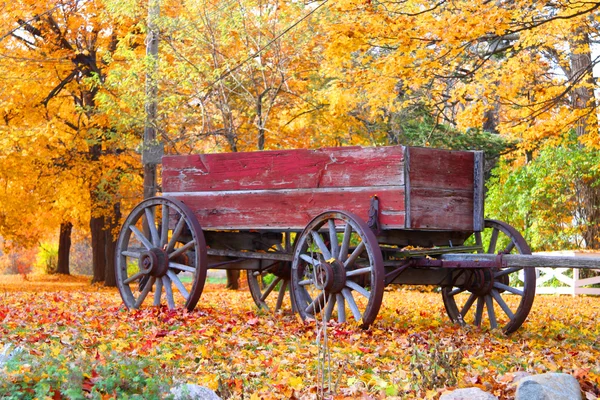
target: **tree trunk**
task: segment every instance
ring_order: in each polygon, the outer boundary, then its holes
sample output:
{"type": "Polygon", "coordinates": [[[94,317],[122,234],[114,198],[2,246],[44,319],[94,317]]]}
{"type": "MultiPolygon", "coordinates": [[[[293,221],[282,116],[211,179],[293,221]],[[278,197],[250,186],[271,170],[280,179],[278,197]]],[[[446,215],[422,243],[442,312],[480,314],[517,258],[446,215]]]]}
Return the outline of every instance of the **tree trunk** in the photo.
{"type": "Polygon", "coordinates": [[[73,226],[71,222],[63,222],[60,226],[59,244],[58,251],[58,258],[57,273],[69,275],[70,273],[70,268],[69,261],[71,242],[71,234],[73,226]]]}
{"type": "MultiPolygon", "coordinates": [[[[591,133],[597,134],[598,128],[598,120],[596,114],[596,102],[593,89],[594,85],[594,78],[592,72],[593,62],[592,64],[590,41],[589,36],[584,27],[580,27],[573,34],[570,59],[571,69],[569,79],[576,83],[571,95],[571,104],[574,109],[580,109],[588,110],[585,115],[578,120],[575,130],[578,138],[591,133]]],[[[575,180],[576,189],[582,196],[580,207],[580,213],[583,220],[582,227],[582,235],[587,249],[600,249],[600,191],[600,187],[594,185],[593,180],[585,180],[580,178],[575,180]]]]}
{"type": "Polygon", "coordinates": [[[227,279],[227,283],[226,288],[229,289],[234,290],[238,290],[239,288],[239,283],[240,271],[238,270],[228,270],[226,271],[227,279]]]}
{"type": "Polygon", "coordinates": [[[91,217],[90,222],[90,227],[92,239],[92,264],[93,274],[92,283],[101,282],[105,280],[106,259],[105,248],[105,242],[104,222],[105,224],[104,217],[91,217]]]}
{"type": "Polygon", "coordinates": [[[110,222],[109,229],[105,231],[106,237],[106,255],[105,286],[110,287],[117,287],[115,267],[115,252],[117,245],[118,236],[114,234],[114,230],[118,227],[121,216],[120,207],[120,203],[115,203],[113,210],[113,214],[110,222]]]}

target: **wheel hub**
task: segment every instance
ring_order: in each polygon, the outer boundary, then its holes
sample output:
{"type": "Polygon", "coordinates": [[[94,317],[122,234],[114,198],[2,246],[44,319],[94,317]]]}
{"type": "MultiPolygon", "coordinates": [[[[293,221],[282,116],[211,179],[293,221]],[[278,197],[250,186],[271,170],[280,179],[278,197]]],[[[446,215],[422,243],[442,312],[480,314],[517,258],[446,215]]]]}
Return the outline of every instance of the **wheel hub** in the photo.
{"type": "Polygon", "coordinates": [[[492,269],[476,269],[471,271],[470,277],[466,280],[465,284],[465,288],[471,292],[479,296],[483,296],[490,293],[493,287],[494,280],[493,273],[492,269]]]}
{"type": "Polygon", "coordinates": [[[321,262],[315,267],[314,274],[315,285],[317,289],[326,291],[332,293],[339,293],[344,287],[346,282],[345,269],[343,264],[338,260],[331,260],[328,262],[321,262]]]}
{"type": "Polygon", "coordinates": [[[139,265],[140,269],[148,271],[148,274],[155,277],[161,277],[167,274],[169,263],[168,257],[167,253],[163,250],[158,248],[153,248],[148,251],[141,254],[139,260],[139,265]]]}

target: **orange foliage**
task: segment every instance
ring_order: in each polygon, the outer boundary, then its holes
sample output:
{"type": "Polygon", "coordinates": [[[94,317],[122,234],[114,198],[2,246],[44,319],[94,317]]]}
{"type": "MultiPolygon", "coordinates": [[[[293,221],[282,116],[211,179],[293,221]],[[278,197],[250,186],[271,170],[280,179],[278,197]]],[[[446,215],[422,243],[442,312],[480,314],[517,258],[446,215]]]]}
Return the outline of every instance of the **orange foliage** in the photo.
{"type": "MultiPolygon", "coordinates": [[[[270,398],[313,398],[317,390],[317,354],[314,325],[300,322],[294,315],[270,315],[257,310],[248,292],[225,291],[220,285],[208,285],[196,310],[192,312],[151,308],[126,313],[116,291],[81,285],[83,278],[52,278],[53,282],[16,282],[0,284],[0,295],[7,300],[0,304],[0,330],[3,342],[21,346],[34,354],[57,352],[64,355],[96,354],[101,357],[115,351],[123,355],[149,357],[163,364],[167,372],[186,382],[204,385],[215,389],[226,387],[231,397],[270,398]]],[[[514,397],[513,376],[520,372],[539,373],[559,371],[574,374],[589,397],[600,395],[600,351],[597,346],[600,328],[596,322],[600,309],[596,297],[539,296],[525,325],[516,333],[506,338],[501,332],[460,327],[449,323],[439,294],[400,290],[387,291],[379,318],[367,332],[349,324],[330,324],[328,334],[332,358],[332,374],[339,382],[336,398],[355,398],[362,395],[377,397],[396,395],[402,398],[437,398],[452,387],[439,386],[426,391],[413,385],[420,380],[413,374],[418,367],[433,374],[436,366],[422,360],[418,366],[411,357],[435,347],[439,352],[460,351],[462,361],[456,367],[457,387],[477,386],[503,399],[514,397]]]]}

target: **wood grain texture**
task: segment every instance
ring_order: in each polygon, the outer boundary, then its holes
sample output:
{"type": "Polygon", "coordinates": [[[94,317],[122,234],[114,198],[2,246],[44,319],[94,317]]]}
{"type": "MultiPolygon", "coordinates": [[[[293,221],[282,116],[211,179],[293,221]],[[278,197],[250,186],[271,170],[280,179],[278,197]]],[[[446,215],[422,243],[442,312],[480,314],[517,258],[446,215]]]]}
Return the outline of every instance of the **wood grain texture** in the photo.
{"type": "Polygon", "coordinates": [[[380,200],[380,221],[383,229],[404,229],[404,187],[376,188],[345,188],[247,191],[197,192],[179,192],[164,193],[165,196],[178,198],[192,209],[203,229],[289,229],[302,230],[312,218],[323,212],[330,210],[337,210],[355,213],[366,221],[368,217],[371,196],[377,195],[380,200]]]}
{"type": "Polygon", "coordinates": [[[390,146],[388,147],[346,147],[311,150],[304,149],[273,151],[176,156],[163,156],[162,184],[164,192],[184,192],[207,191],[297,189],[314,188],[404,186],[403,146],[390,146]]]}
{"type": "Polygon", "coordinates": [[[467,151],[451,151],[427,148],[411,147],[407,149],[406,164],[407,178],[406,176],[407,197],[406,201],[408,212],[407,228],[415,229],[472,231],[474,227],[474,203],[475,175],[474,171],[475,159],[475,153],[467,151]]]}
{"type": "MultiPolygon", "coordinates": [[[[600,269],[600,257],[555,256],[537,255],[511,254],[507,254],[502,257],[502,261],[506,267],[519,267],[538,268],[542,267],[557,268],[595,269],[600,269]]],[[[497,255],[493,254],[445,254],[439,257],[443,260],[457,261],[464,260],[494,261],[497,260],[497,255]]]]}

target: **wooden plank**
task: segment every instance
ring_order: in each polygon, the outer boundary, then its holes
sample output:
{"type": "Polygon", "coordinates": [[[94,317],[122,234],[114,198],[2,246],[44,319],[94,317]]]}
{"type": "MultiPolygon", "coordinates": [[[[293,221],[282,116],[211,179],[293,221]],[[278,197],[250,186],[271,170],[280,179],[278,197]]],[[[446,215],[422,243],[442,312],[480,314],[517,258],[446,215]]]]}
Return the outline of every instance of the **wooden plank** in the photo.
{"type": "Polygon", "coordinates": [[[411,160],[410,159],[410,148],[406,146],[404,154],[404,161],[405,199],[405,227],[408,229],[412,228],[411,202],[411,186],[412,188],[410,177],[411,160]]]}
{"type": "Polygon", "coordinates": [[[346,147],[311,150],[304,149],[273,151],[174,156],[163,156],[162,186],[165,192],[223,191],[230,190],[266,190],[316,188],[400,186],[404,185],[403,146],[390,146],[386,147],[346,147]]]}
{"type": "Polygon", "coordinates": [[[430,188],[416,187],[412,186],[410,194],[410,203],[411,229],[427,229],[458,230],[473,231],[473,192],[465,190],[446,190],[435,188],[430,188]]]}
{"type": "Polygon", "coordinates": [[[410,181],[412,187],[424,187],[433,188],[466,190],[473,191],[474,177],[473,173],[474,159],[474,152],[466,151],[453,151],[427,148],[409,147],[410,159],[410,181]]]}
{"type": "Polygon", "coordinates": [[[483,199],[475,196],[475,180],[480,178],[479,173],[475,171],[475,165],[476,159],[475,152],[465,151],[454,151],[426,148],[409,147],[405,156],[405,168],[406,172],[405,183],[406,190],[407,228],[412,229],[474,231],[476,215],[482,219],[476,223],[483,224],[483,199]],[[475,208],[474,201],[481,202],[475,208]]]}
{"type": "MultiPolygon", "coordinates": [[[[532,267],[541,268],[545,267],[552,268],[567,268],[590,269],[600,269],[600,257],[586,257],[560,256],[526,255],[516,254],[506,254],[501,258],[507,267],[532,267]]],[[[497,257],[495,254],[446,254],[439,257],[443,260],[457,261],[464,260],[495,261],[497,257]]]]}
{"type": "Polygon", "coordinates": [[[380,201],[380,221],[383,229],[399,229],[404,227],[404,187],[367,188],[336,188],[279,190],[200,192],[180,192],[164,193],[164,196],[179,198],[194,211],[203,229],[230,229],[241,230],[264,229],[287,229],[302,230],[311,219],[328,210],[352,211],[367,222],[371,196],[377,195],[380,201]]]}
{"type": "Polygon", "coordinates": [[[483,231],[485,222],[484,221],[484,193],[485,189],[484,174],[484,154],[482,151],[474,152],[474,176],[473,199],[473,231],[483,231]]]}

